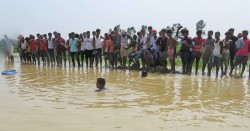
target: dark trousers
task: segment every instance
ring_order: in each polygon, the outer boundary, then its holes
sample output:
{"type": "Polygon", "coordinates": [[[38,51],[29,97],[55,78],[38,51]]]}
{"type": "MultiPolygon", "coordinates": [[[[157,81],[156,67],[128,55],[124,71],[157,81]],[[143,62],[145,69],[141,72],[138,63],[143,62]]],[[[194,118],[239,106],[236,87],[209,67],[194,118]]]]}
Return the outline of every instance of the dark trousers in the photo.
{"type": "Polygon", "coordinates": [[[232,67],[234,63],[234,59],[236,54],[234,51],[230,51],[230,67],[232,67]]]}
{"type": "Polygon", "coordinates": [[[183,73],[192,73],[190,72],[191,60],[191,53],[189,52],[181,52],[181,59],[182,63],[183,73]]]}
{"type": "Polygon", "coordinates": [[[79,67],[80,67],[79,54],[78,52],[70,52],[71,60],[72,58],[73,67],[75,67],[75,57],[76,59],[79,67]]]}

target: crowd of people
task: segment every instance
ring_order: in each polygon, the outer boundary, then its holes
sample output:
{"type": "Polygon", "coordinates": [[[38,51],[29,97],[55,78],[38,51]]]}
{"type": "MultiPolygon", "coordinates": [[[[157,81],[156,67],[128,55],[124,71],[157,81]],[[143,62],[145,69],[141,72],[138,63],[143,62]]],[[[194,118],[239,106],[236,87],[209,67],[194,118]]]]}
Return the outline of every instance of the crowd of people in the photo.
{"type": "MultiPolygon", "coordinates": [[[[237,65],[242,65],[241,77],[242,76],[247,65],[250,45],[250,41],[248,38],[248,31],[245,30],[236,37],[232,28],[227,31],[223,39],[220,37],[225,33],[215,32],[215,33],[211,30],[207,32],[207,38],[202,37],[203,30],[197,30],[195,38],[189,37],[189,30],[183,29],[180,25],[174,35],[172,30],[163,29],[158,32],[149,26],[147,31],[142,29],[131,37],[126,31],[115,28],[112,32],[103,34],[105,35],[101,37],[101,29],[92,32],[88,31],[79,34],[72,32],[68,34],[68,39],[66,40],[62,38],[60,33],[56,32],[45,34],[38,34],[25,37],[21,35],[18,38],[18,50],[21,62],[22,63],[38,64],[42,63],[45,65],[66,65],[68,59],[68,63],[71,67],[75,67],[84,68],[82,67],[91,68],[101,66],[113,68],[120,66],[129,67],[133,66],[142,67],[158,67],[167,68],[167,62],[170,63],[171,72],[175,72],[176,62],[176,57],[180,55],[182,64],[182,74],[191,74],[192,72],[193,64],[195,69],[194,73],[198,74],[200,59],[202,59],[202,75],[205,75],[205,70],[207,67],[207,75],[210,76],[212,68],[216,67],[216,76],[218,76],[219,69],[221,69],[221,75],[227,75],[229,67],[230,65],[230,70],[229,74],[230,76],[237,65]],[[180,49],[176,49],[178,44],[180,44],[180,49]]],[[[8,53],[8,57],[13,61],[12,53],[8,53]]],[[[8,41],[8,38],[4,38],[8,41]]]]}

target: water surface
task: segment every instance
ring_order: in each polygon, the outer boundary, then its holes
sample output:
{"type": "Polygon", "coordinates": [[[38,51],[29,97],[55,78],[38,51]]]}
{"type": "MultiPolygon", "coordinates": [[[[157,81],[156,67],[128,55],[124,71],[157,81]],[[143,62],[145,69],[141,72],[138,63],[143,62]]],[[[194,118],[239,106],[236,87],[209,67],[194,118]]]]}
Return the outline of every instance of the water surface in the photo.
{"type": "Polygon", "coordinates": [[[21,65],[18,60],[13,63],[5,62],[4,59],[0,59],[0,70],[15,69],[18,71],[18,75],[8,76],[0,75],[0,130],[17,130],[21,131],[34,130],[38,131],[51,130],[69,131],[88,130],[100,130],[104,131],[119,130],[127,131],[132,130],[200,130],[226,130],[239,130],[250,131],[250,91],[249,80],[246,78],[241,79],[227,76],[222,78],[209,77],[198,75],[187,76],[178,74],[148,74],[148,78],[141,78],[140,72],[106,69],[85,69],[72,69],[68,67],[57,67],[26,65],[21,65]],[[95,82],[98,77],[106,78],[108,91],[100,92],[95,92],[95,82]]]}

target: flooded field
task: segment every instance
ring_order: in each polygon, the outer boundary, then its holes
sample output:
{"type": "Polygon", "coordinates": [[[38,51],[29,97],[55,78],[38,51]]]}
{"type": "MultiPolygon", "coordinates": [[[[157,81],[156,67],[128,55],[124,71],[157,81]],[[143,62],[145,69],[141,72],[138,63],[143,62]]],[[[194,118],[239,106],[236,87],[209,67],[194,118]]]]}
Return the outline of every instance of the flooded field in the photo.
{"type": "Polygon", "coordinates": [[[144,130],[152,131],[161,130],[177,131],[190,130],[208,131],[215,130],[226,131],[235,130],[250,131],[250,84],[248,78],[233,78],[227,77],[219,78],[203,76],[199,75],[197,76],[193,75],[189,76],[179,74],[175,75],[171,74],[150,74],[145,78],[141,78],[140,72],[96,68],[90,69],[72,69],[68,67],[56,67],[25,65],[21,65],[18,60],[13,63],[5,62],[4,59],[0,59],[0,70],[14,69],[18,71],[18,74],[10,76],[0,75],[0,131],[27,131],[29,130],[42,131],[56,130],[61,131],[96,131],[106,131],[119,130],[123,131],[144,130]],[[96,92],[95,83],[97,77],[102,77],[106,79],[106,86],[109,90],[102,92],[96,92]]]}

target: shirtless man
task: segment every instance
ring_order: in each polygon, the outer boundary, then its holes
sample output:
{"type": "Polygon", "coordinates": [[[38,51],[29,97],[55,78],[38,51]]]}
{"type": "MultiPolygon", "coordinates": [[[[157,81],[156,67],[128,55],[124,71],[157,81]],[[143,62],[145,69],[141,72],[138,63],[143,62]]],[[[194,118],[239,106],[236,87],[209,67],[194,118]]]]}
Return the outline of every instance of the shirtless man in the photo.
{"type": "Polygon", "coordinates": [[[168,57],[171,65],[171,69],[174,73],[175,71],[175,49],[178,43],[173,37],[172,35],[172,31],[171,30],[167,30],[167,37],[168,35],[167,44],[168,44],[167,48],[169,49],[167,49],[168,57]]]}

